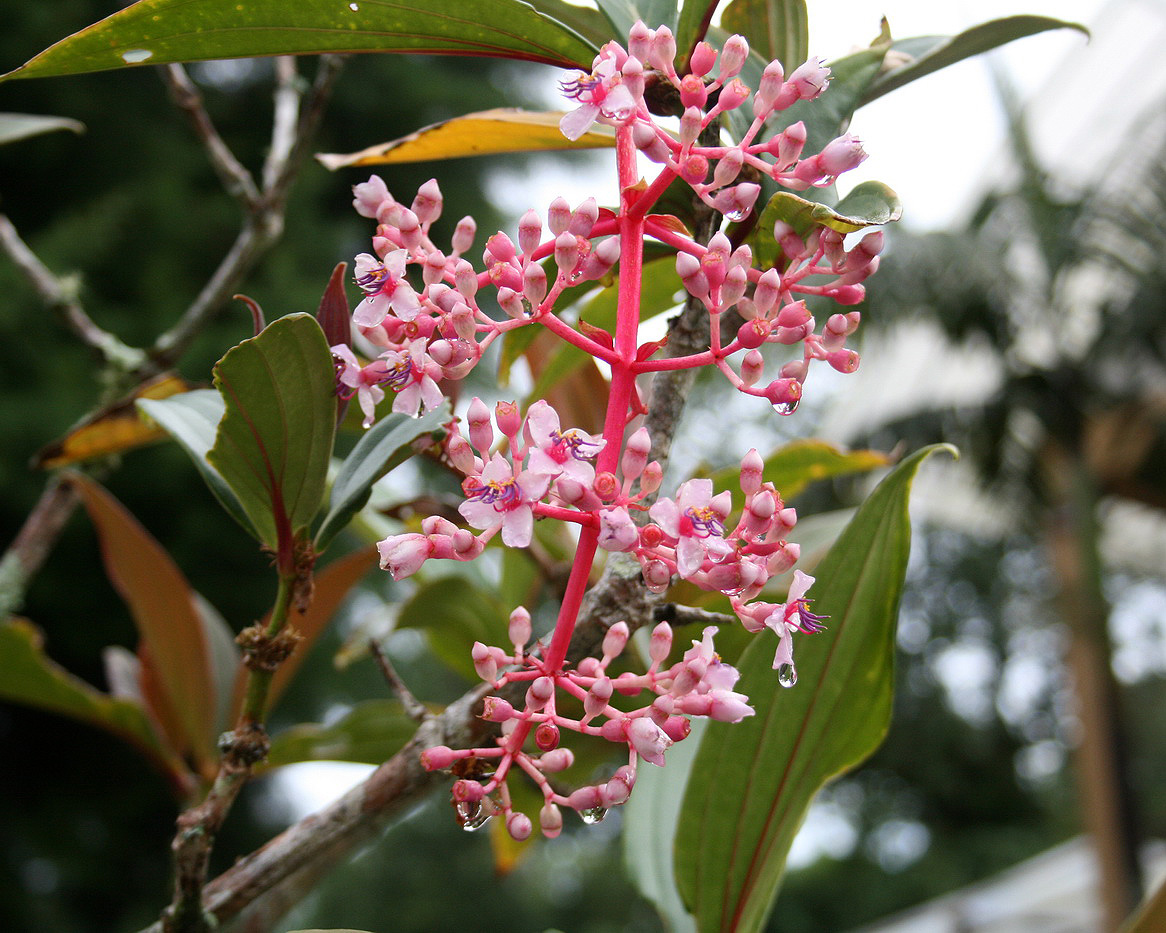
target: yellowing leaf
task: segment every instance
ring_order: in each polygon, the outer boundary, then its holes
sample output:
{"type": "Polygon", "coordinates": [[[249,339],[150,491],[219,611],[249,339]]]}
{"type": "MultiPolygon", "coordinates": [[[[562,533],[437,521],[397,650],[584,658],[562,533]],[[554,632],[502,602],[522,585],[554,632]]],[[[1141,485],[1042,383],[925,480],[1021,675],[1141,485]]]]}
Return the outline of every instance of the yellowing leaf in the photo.
{"type": "Polygon", "coordinates": [[[469,114],[431,125],[393,141],[373,146],[353,154],[318,154],[317,159],[329,170],[351,166],[400,163],[514,152],[615,147],[615,129],[598,124],[577,140],[568,140],[559,129],[559,122],[563,115],[560,111],[535,112],[512,108],[496,108],[469,114]]]}
{"type": "Polygon", "coordinates": [[[191,385],[175,373],[167,373],[154,378],[126,397],[85,419],[62,438],[48,445],[38,453],[34,464],[43,469],[51,469],[136,448],[166,438],[166,433],[140,416],[135,406],[137,399],[161,399],[189,391],[191,385]]]}

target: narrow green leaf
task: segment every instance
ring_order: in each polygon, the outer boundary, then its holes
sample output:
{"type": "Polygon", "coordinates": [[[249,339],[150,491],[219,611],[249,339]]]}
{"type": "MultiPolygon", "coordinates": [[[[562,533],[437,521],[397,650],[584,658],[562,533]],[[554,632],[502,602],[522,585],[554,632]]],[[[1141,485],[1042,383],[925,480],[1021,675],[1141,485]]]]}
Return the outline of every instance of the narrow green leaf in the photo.
{"type": "Polygon", "coordinates": [[[901,203],[896,193],[882,182],[867,181],[859,184],[833,207],[806,199],[787,191],[778,191],[767,203],[757,224],[753,241],[755,253],[763,265],[772,265],[779,257],[779,248],[773,236],[774,223],[780,219],[791,225],[799,236],[806,236],[817,226],[824,226],[844,234],[852,233],[865,228],[897,221],[902,213],[901,203]]]}
{"type": "Polygon", "coordinates": [[[171,436],[188,454],[209,488],[223,507],[252,537],[259,539],[260,535],[232,490],[207,458],[225,409],[221,395],[213,389],[200,389],[162,400],[141,399],[137,401],[137,407],[171,436]]]}
{"type": "Polygon", "coordinates": [[[623,809],[623,844],[624,860],[630,877],[640,893],[654,904],[672,933],[696,933],[695,921],[684,907],[676,887],[673,865],[674,840],[685,789],[708,722],[704,718],[692,720],[692,731],[686,739],[668,751],[666,768],[642,766],[638,771],[635,791],[623,809]]]}
{"type": "Polygon", "coordinates": [[[1089,29],[1078,23],[1041,16],[1019,15],[990,21],[971,28],[952,37],[922,37],[894,42],[892,49],[912,55],[910,61],[878,76],[861,95],[857,105],[864,105],[904,85],[955,63],[991,50],[1018,39],[1056,29],[1074,29],[1089,37],[1089,29]]]}
{"type": "Polygon", "coordinates": [[[214,368],[214,383],[223,397],[226,409],[207,459],[229,485],[264,542],[274,550],[280,543],[279,527],[296,534],[314,519],[323,495],[335,428],[335,372],[330,350],[316,320],[309,314],[293,314],[274,321],[263,332],[231,349],[214,368]]]}
{"type": "Polygon", "coordinates": [[[392,0],[247,0],[142,0],[53,45],[0,80],[100,71],[137,65],[286,54],[397,52],[472,55],[526,60],[567,67],[589,67],[597,48],[588,40],[521,0],[427,0],[409,3],[392,0]]]}
{"type": "MultiPolygon", "coordinates": [[[[529,4],[541,14],[574,31],[597,50],[610,39],[619,39],[611,31],[610,22],[596,9],[575,5],[564,0],[528,0],[529,4]]],[[[579,62],[581,67],[590,67],[587,62],[579,62]]]]}
{"type": "Polygon", "coordinates": [[[195,591],[193,595],[195,608],[202,624],[204,639],[208,649],[209,674],[213,689],[212,697],[215,701],[212,735],[217,735],[231,727],[234,717],[235,684],[241,672],[245,670],[241,662],[242,656],[233,632],[221,615],[202,595],[195,591]]]}
{"type": "Polygon", "coordinates": [[[528,111],[515,108],[497,108],[468,114],[430,125],[398,139],[349,154],[320,154],[316,157],[329,171],[344,167],[403,163],[529,151],[555,151],[581,149],[612,148],[616,145],[614,128],[598,124],[574,141],[564,136],[559,126],[564,111],[528,111]]]}
{"type": "Polygon", "coordinates": [[[776,894],[790,845],[814,794],[827,780],[859,763],[879,745],[889,724],[893,682],[894,630],[911,537],[907,506],[912,479],[924,458],[942,447],[931,447],[914,454],[888,475],[858,511],[851,524],[816,570],[817,582],[811,592],[815,611],[827,616],[828,631],[798,638],[795,647],[799,679],[794,689],[782,690],[771,667],[775,644],[772,638],[758,637],[741,656],[739,690],[749,695],[757,714],[736,725],[710,724],[698,753],[686,793],[677,836],[675,865],[679,892],[703,931],[750,933],[761,929],[776,894]]]}
{"type": "Polygon", "coordinates": [[[65,130],[80,134],[85,131],[84,125],[78,121],[69,118],[11,113],[0,113],[0,145],[2,145],[49,132],[65,130]]]}
{"type": "Polygon", "coordinates": [[[453,417],[447,403],[417,418],[396,412],[382,418],[362,436],[341,466],[333,485],[328,512],[315,538],[317,550],[322,550],[367,502],[374,483],[395,467],[415,454],[413,442],[424,436],[440,431],[442,425],[453,417]]]}
{"type": "Polygon", "coordinates": [[[267,767],[276,767],[306,761],[321,761],[326,760],[365,763],[378,765],[394,755],[411,739],[418,724],[406,715],[399,701],[382,699],[359,703],[335,722],[328,725],[307,723],[295,726],[278,734],[273,740],[267,760],[267,767]]]}
{"type": "Polygon", "coordinates": [[[676,0],[596,0],[596,4],[601,12],[606,16],[614,31],[614,37],[622,46],[626,47],[629,32],[637,20],[642,20],[651,30],[663,25],[676,32],[678,10],[676,0]]]}
{"type": "Polygon", "coordinates": [[[160,741],[142,707],[131,700],[113,698],[99,691],[62,668],[44,654],[41,634],[31,623],[18,617],[0,624],[0,667],[5,673],[0,679],[0,699],[30,706],[64,716],[99,727],[131,743],[181,783],[189,779],[189,773],[178,757],[160,741]]]}
{"type": "MultiPolygon", "coordinates": [[[[686,63],[695,45],[705,38],[712,17],[721,0],[683,0],[675,29],[678,53],[686,63]]],[[[649,22],[647,25],[654,28],[654,24],[649,22]]]]}
{"type": "Polygon", "coordinates": [[[805,0],[734,0],[722,12],[721,27],[729,32],[744,35],[766,63],[776,59],[781,62],[787,75],[803,63],[808,55],[808,18],[805,0]]]}
{"type": "MultiPolygon", "coordinates": [[[[780,495],[787,501],[793,499],[811,483],[823,479],[877,469],[889,465],[886,454],[870,450],[845,451],[829,443],[814,439],[802,439],[790,442],[764,458],[763,480],[774,484],[780,495]]],[[[739,489],[740,466],[734,466],[708,474],[713,481],[716,492],[739,489]]]]}
{"type": "Polygon", "coordinates": [[[70,478],[97,530],[106,572],[130,610],[146,651],[158,675],[159,690],[169,718],[178,723],[186,746],[204,763],[214,759],[217,707],[204,624],[193,589],[162,547],[109,492],[85,477],[76,474],[70,478]]]}

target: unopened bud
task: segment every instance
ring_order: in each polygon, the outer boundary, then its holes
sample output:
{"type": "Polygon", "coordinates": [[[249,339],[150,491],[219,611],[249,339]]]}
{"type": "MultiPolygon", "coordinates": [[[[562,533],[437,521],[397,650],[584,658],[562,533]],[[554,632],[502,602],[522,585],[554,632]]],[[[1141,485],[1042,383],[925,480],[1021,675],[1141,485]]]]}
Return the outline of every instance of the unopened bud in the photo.
{"type": "Polygon", "coordinates": [[[559,746],[560,742],[560,730],[553,722],[542,722],[535,730],[534,737],[536,746],[542,751],[546,752],[553,750],[559,746]]]}
{"type": "Polygon", "coordinates": [[[718,99],[718,104],[724,113],[736,109],[750,97],[751,89],[738,78],[733,78],[722,90],[718,99]]]}
{"type": "Polygon", "coordinates": [[[426,749],[421,754],[421,762],[424,768],[429,771],[438,770],[443,770],[450,767],[454,762],[463,756],[446,746],[435,746],[426,749]]]}
{"type": "Polygon", "coordinates": [[[419,188],[412,204],[411,209],[421,224],[428,224],[438,219],[442,211],[443,197],[436,179],[430,179],[419,188]]]}
{"type": "Polygon", "coordinates": [[[546,838],[556,838],[562,831],[562,817],[559,809],[555,804],[547,802],[540,811],[539,818],[541,831],[546,838]]]}
{"type": "Polygon", "coordinates": [[[500,697],[494,696],[486,696],[483,702],[484,707],[481,718],[490,722],[502,722],[514,717],[515,711],[513,706],[507,701],[500,697]]]}
{"type": "Polygon", "coordinates": [[[732,35],[726,40],[722,52],[718,76],[722,83],[735,76],[740,72],[748,56],[749,46],[745,38],[739,35],[732,35]]]}
{"type": "Polygon", "coordinates": [[[692,74],[698,77],[702,77],[708,74],[715,63],[717,54],[714,48],[708,42],[700,41],[694,48],[689,61],[689,68],[692,74]]]}
{"type": "Polygon", "coordinates": [[[836,370],[842,373],[847,374],[855,372],[858,368],[860,363],[860,357],[857,352],[849,349],[841,349],[835,351],[829,352],[826,357],[827,362],[836,370]]]}
{"type": "Polygon", "coordinates": [[[567,230],[576,236],[585,238],[589,236],[594,225],[598,218],[598,205],[595,197],[590,197],[581,202],[572,215],[567,230]]]}
{"type": "Polygon", "coordinates": [[[681,81],[680,90],[681,104],[686,110],[690,108],[697,113],[703,110],[708,98],[707,90],[701,76],[694,73],[686,75],[681,81]]]}
{"type": "Polygon", "coordinates": [[[651,447],[650,436],[646,427],[639,427],[629,438],[623,452],[621,460],[621,472],[625,479],[633,480],[640,476],[644,470],[651,447]]]}
{"type": "Polygon", "coordinates": [[[452,247],[456,255],[463,254],[472,247],[473,241],[476,235],[476,223],[472,217],[466,215],[457,223],[451,242],[452,247]]]}
{"type": "Polygon", "coordinates": [[[673,633],[667,622],[661,622],[652,631],[649,643],[649,655],[653,664],[660,664],[666,659],[671,650],[673,633]]]}
{"type": "Polygon", "coordinates": [[[741,377],[746,388],[755,385],[761,378],[764,371],[764,359],[759,350],[754,349],[749,351],[742,360],[741,369],[741,377]]]}
{"type": "Polygon", "coordinates": [[[623,621],[619,621],[611,626],[605,635],[602,645],[602,652],[605,664],[623,652],[629,637],[629,629],[627,623],[623,621]]]}
{"type": "Polygon", "coordinates": [[[642,493],[646,494],[650,494],[658,490],[662,482],[663,471],[661,466],[658,461],[652,461],[648,463],[640,477],[640,488],[642,493]]]}
{"type": "Polygon", "coordinates": [[[546,773],[557,773],[567,769],[574,763],[574,753],[566,747],[560,747],[546,752],[539,757],[538,762],[540,769],[546,773]]]}
{"type": "Polygon", "coordinates": [[[488,646],[481,642],[475,642],[472,648],[471,655],[476,672],[481,679],[489,683],[495,683],[497,679],[498,667],[488,646]]]}
{"type": "Polygon", "coordinates": [[[747,496],[751,496],[757,493],[761,486],[764,466],[763,458],[756,449],[752,448],[742,459],[740,465],[740,487],[747,496]]]}
{"type": "Polygon", "coordinates": [[[509,617],[508,634],[511,642],[519,651],[529,642],[532,634],[531,614],[523,607],[519,606],[511,612],[509,617]]]}
{"type": "Polygon", "coordinates": [[[529,838],[533,829],[532,822],[528,816],[521,812],[516,811],[511,813],[506,820],[506,827],[509,834],[514,840],[521,842],[529,838]]]}

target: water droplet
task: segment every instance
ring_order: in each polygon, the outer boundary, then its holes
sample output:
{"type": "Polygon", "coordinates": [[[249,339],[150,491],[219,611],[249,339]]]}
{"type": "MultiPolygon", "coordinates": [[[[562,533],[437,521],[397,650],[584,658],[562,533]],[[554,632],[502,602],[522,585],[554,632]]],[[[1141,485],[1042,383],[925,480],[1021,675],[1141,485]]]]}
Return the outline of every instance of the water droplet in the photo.
{"type": "Polygon", "coordinates": [[[792,414],[797,410],[799,403],[796,399],[793,401],[776,403],[772,406],[775,412],[780,415],[787,416],[792,414]]]}
{"type": "Polygon", "coordinates": [[[779,666],[777,673],[779,684],[785,688],[791,688],[797,683],[797,674],[796,669],[792,663],[785,663],[779,666]]]}
{"type": "Polygon", "coordinates": [[[735,223],[744,221],[749,215],[749,210],[738,209],[727,213],[723,216],[729,221],[735,223]]]}
{"type": "Polygon", "coordinates": [[[493,814],[492,809],[479,802],[460,801],[455,804],[456,817],[462,829],[468,832],[473,832],[486,824],[493,814]]]}
{"type": "Polygon", "coordinates": [[[121,53],[121,58],[128,64],[135,64],[144,62],[153,57],[154,53],[150,50],[138,49],[131,49],[121,53]]]}
{"type": "Polygon", "coordinates": [[[359,12],[359,4],[355,2],[348,3],[348,7],[351,11],[355,12],[359,12]]]}
{"type": "Polygon", "coordinates": [[[579,811],[580,818],[585,824],[592,825],[599,823],[604,819],[608,812],[607,808],[597,806],[579,811]]]}

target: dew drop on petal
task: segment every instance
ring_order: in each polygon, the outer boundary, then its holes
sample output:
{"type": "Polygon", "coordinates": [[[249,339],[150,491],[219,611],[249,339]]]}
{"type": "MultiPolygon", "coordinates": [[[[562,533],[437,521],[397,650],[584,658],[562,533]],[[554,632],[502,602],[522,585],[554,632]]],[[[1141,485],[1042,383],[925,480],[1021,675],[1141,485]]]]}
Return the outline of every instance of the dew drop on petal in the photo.
{"type": "Polygon", "coordinates": [[[461,828],[468,832],[472,832],[484,826],[492,816],[492,810],[479,802],[459,801],[455,806],[456,816],[461,828]]]}
{"type": "Polygon", "coordinates": [[[780,415],[786,416],[791,415],[797,410],[799,403],[797,400],[787,402],[781,402],[777,403],[772,406],[775,412],[780,415]]]}
{"type": "Polygon", "coordinates": [[[792,663],[782,663],[777,670],[778,683],[784,688],[791,688],[797,683],[797,674],[796,669],[792,663]]]}
{"type": "Polygon", "coordinates": [[[144,62],[153,57],[154,53],[152,51],[143,49],[131,49],[121,53],[122,60],[128,64],[135,64],[144,62]]]}
{"type": "Polygon", "coordinates": [[[579,811],[579,815],[581,819],[585,824],[592,825],[599,823],[604,819],[608,811],[605,807],[597,806],[591,808],[587,808],[579,811]]]}

